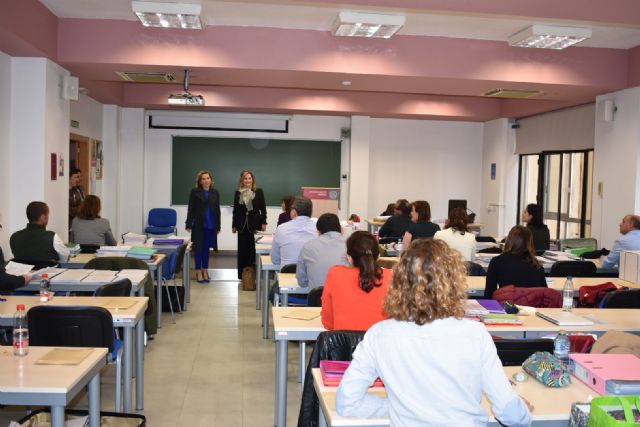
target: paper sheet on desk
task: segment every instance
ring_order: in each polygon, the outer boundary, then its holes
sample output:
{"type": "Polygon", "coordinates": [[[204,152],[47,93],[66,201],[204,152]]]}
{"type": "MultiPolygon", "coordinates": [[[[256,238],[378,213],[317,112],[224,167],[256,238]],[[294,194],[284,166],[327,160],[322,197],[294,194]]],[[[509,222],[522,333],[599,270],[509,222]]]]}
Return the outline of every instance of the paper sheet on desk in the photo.
{"type": "Polygon", "coordinates": [[[12,261],[8,261],[10,262],[5,266],[5,271],[9,274],[18,276],[26,274],[30,272],[34,267],[33,265],[24,264],[12,261]]]}
{"type": "Polygon", "coordinates": [[[36,362],[36,364],[43,365],[77,365],[93,352],[93,349],[89,348],[85,349],[65,348],[54,348],[36,362]]]}
{"type": "Polygon", "coordinates": [[[110,300],[101,305],[103,308],[120,310],[124,310],[128,309],[132,307],[136,304],[136,301],[131,301],[123,300],[125,301],[117,300],[110,300]]]}
{"type": "Polygon", "coordinates": [[[308,321],[321,316],[320,312],[312,312],[305,310],[296,310],[282,316],[284,318],[288,318],[300,320],[306,320],[308,321]]]}

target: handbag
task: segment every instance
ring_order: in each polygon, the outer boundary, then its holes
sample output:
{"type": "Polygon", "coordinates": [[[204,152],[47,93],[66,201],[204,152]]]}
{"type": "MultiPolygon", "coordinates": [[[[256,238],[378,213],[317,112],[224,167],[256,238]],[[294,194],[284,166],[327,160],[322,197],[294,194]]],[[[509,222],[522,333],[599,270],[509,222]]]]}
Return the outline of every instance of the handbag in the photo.
{"type": "Polygon", "coordinates": [[[243,268],[242,273],[242,289],[245,291],[256,291],[256,273],[255,266],[248,266],[243,268]]]}
{"type": "Polygon", "coordinates": [[[565,386],[571,384],[570,375],[566,365],[557,358],[548,352],[535,352],[522,364],[523,370],[543,384],[548,387],[552,387],[556,388],[565,386]]]}
{"type": "Polygon", "coordinates": [[[588,427],[635,427],[640,426],[640,396],[602,396],[594,398],[591,402],[591,408],[588,427]]]}

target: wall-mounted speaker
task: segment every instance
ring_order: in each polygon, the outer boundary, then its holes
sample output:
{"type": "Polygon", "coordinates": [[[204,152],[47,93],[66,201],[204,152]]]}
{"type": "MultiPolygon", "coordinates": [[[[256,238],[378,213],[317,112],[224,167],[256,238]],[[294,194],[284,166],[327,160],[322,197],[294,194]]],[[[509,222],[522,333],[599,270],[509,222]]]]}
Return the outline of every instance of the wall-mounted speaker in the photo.
{"type": "Polygon", "coordinates": [[[65,76],[63,80],[62,95],[63,99],[77,101],[79,92],[79,81],[78,77],[70,76],[65,76]]]}
{"type": "Polygon", "coordinates": [[[602,120],[610,122],[614,120],[614,115],[617,109],[617,108],[614,103],[613,100],[604,100],[602,103],[602,120]]]}

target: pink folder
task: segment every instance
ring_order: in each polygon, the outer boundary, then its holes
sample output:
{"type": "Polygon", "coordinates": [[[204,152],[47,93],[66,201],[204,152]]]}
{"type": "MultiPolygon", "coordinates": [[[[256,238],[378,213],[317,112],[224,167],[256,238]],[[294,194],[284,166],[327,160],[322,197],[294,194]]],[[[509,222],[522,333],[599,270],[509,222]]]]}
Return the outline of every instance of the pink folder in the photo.
{"type": "Polygon", "coordinates": [[[606,380],[640,380],[640,358],[631,354],[593,354],[573,353],[569,355],[575,362],[573,375],[579,379],[601,395],[605,394],[606,380]]]}

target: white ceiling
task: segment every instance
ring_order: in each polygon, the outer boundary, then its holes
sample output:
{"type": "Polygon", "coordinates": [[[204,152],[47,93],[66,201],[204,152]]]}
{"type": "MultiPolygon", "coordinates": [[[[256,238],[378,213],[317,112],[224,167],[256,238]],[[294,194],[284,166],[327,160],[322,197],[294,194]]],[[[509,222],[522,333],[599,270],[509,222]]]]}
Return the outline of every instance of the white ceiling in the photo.
{"type": "MultiPolygon", "coordinates": [[[[283,28],[329,31],[339,10],[364,10],[360,8],[336,7],[332,5],[302,5],[284,1],[270,0],[249,2],[240,0],[230,1],[202,0],[203,9],[202,16],[206,25],[283,28]]],[[[371,12],[384,12],[404,14],[407,18],[406,24],[399,34],[503,41],[507,41],[509,36],[531,25],[531,20],[507,17],[433,13],[417,11],[394,10],[390,8],[366,8],[371,12]]],[[[136,20],[129,0],[41,0],[55,15],[61,18],[136,20]]],[[[640,45],[640,28],[634,27],[595,25],[592,38],[579,44],[584,47],[627,49],[640,45]]],[[[544,23],[554,23],[552,19],[544,23]]],[[[584,25],[584,22],[574,24],[584,25]]]]}

